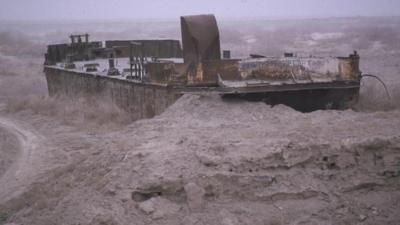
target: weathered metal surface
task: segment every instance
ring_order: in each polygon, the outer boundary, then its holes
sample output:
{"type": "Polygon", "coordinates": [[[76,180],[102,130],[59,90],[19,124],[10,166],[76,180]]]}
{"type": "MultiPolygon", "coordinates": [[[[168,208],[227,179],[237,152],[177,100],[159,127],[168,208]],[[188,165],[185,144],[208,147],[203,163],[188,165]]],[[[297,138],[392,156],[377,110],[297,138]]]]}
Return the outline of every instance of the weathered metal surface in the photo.
{"type": "Polygon", "coordinates": [[[223,59],[231,59],[231,52],[228,50],[223,50],[223,59]]]}
{"type": "Polygon", "coordinates": [[[353,80],[360,79],[361,73],[359,67],[359,60],[360,58],[357,52],[353,52],[355,53],[348,56],[350,57],[338,57],[339,63],[339,72],[341,79],[346,80],[353,80]]]}
{"type": "Polygon", "coordinates": [[[49,45],[47,48],[47,52],[45,55],[45,65],[53,65],[64,60],[66,56],[68,48],[68,44],[58,44],[56,45],[49,45]]]}
{"type": "Polygon", "coordinates": [[[85,71],[88,72],[95,72],[99,71],[97,69],[98,66],[99,68],[99,64],[97,63],[86,63],[88,64],[84,64],[85,71]]]}
{"type": "Polygon", "coordinates": [[[181,30],[182,34],[183,56],[185,63],[199,63],[204,61],[213,60],[217,60],[221,58],[220,47],[220,43],[219,32],[216,20],[214,15],[197,15],[195,16],[185,16],[181,17],[181,30]]]}
{"type": "Polygon", "coordinates": [[[205,61],[201,63],[196,64],[194,70],[193,67],[189,70],[187,75],[188,79],[188,85],[199,86],[216,86],[218,83],[218,75],[223,77],[227,79],[240,79],[239,68],[239,60],[214,60],[212,61],[205,61]]]}
{"type": "Polygon", "coordinates": [[[319,58],[305,58],[291,57],[289,58],[285,57],[283,58],[265,58],[244,60],[240,61],[240,74],[243,79],[271,79],[280,80],[284,79],[291,80],[295,82],[300,82],[303,80],[310,80],[323,77],[330,78],[338,75],[338,60],[335,58],[329,58],[325,59],[319,58]]]}
{"type": "Polygon", "coordinates": [[[335,81],[337,82],[321,83],[292,84],[268,85],[260,85],[237,87],[226,87],[222,86],[212,87],[177,87],[176,90],[178,90],[182,93],[198,93],[211,92],[221,94],[230,94],[253,93],[275,92],[298,91],[323,90],[346,89],[358,89],[360,86],[358,82],[354,81],[350,82],[342,81],[335,81]]]}
{"type": "Polygon", "coordinates": [[[171,77],[175,72],[176,74],[174,63],[171,62],[165,63],[151,62],[153,63],[149,63],[146,65],[146,69],[148,76],[146,76],[146,81],[147,81],[154,84],[167,84],[171,78],[171,77]]]}
{"type": "MultiPolygon", "coordinates": [[[[127,40],[121,41],[120,40],[112,41],[106,41],[106,46],[102,47],[102,42],[92,42],[84,41],[78,42],[80,37],[86,37],[86,35],[72,35],[71,37],[72,43],[68,44],[63,44],[49,45],[47,52],[45,55],[45,65],[52,65],[65,60],[67,55],[70,55],[72,61],[90,60],[100,58],[118,57],[118,58],[130,56],[130,48],[129,43],[133,41],[127,40]]],[[[134,41],[143,44],[143,49],[134,49],[134,55],[138,55],[143,53],[143,56],[162,58],[178,58],[182,57],[182,50],[178,40],[134,40],[134,41]]]]}
{"type": "Polygon", "coordinates": [[[182,49],[179,40],[111,40],[105,42],[105,48],[112,48],[116,49],[116,53],[117,53],[116,57],[130,57],[130,43],[133,42],[139,43],[143,46],[141,49],[137,48],[132,49],[134,55],[144,54],[143,56],[151,57],[164,58],[178,58],[182,57],[182,49]]]}
{"type": "Polygon", "coordinates": [[[73,61],[78,61],[87,60],[91,58],[91,50],[101,48],[102,44],[101,42],[81,42],[83,43],[65,44],[49,45],[48,48],[47,52],[45,55],[45,65],[53,65],[57,63],[57,62],[61,62],[65,61],[67,56],[70,56],[72,62],[73,61]]]}
{"type": "Polygon", "coordinates": [[[359,87],[350,88],[346,86],[346,88],[339,88],[335,89],[331,88],[300,90],[296,90],[265,92],[239,93],[231,94],[224,94],[223,97],[228,98],[239,98],[251,101],[262,101],[270,105],[284,104],[302,112],[309,112],[322,109],[347,109],[357,101],[359,93],[359,87]]]}
{"type": "Polygon", "coordinates": [[[89,43],[89,34],[79,34],[77,35],[70,35],[71,43],[74,44],[79,44],[85,42],[85,43],[89,43]],[[83,39],[84,37],[84,41],[83,39]]]}

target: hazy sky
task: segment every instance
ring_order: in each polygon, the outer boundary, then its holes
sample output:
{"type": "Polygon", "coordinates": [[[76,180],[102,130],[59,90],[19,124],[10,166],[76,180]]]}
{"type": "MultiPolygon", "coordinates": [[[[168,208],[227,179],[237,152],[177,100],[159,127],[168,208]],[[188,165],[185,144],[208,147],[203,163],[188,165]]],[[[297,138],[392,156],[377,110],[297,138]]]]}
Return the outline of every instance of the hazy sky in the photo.
{"type": "Polygon", "coordinates": [[[42,20],[65,19],[77,20],[78,19],[108,19],[131,18],[177,18],[181,15],[208,13],[214,13],[218,17],[222,18],[253,17],[279,18],[286,17],[310,17],[365,16],[396,16],[400,15],[400,0],[139,0],[26,0],[0,0],[0,19],[5,20],[42,20]]]}

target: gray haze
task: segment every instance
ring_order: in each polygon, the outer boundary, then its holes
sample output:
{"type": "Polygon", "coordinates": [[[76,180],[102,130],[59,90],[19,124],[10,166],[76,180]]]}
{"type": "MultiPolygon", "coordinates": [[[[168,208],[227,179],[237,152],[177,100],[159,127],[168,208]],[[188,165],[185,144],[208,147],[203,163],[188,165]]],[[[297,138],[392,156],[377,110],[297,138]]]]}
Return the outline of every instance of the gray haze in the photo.
{"type": "Polygon", "coordinates": [[[137,18],[176,18],[181,15],[205,13],[214,13],[218,18],[257,17],[271,18],[304,17],[331,17],[354,16],[398,16],[400,11],[400,1],[396,0],[278,0],[169,0],[151,0],[153,1],[139,0],[40,0],[30,1],[26,0],[0,0],[0,20],[55,20],[106,19],[137,18]]]}

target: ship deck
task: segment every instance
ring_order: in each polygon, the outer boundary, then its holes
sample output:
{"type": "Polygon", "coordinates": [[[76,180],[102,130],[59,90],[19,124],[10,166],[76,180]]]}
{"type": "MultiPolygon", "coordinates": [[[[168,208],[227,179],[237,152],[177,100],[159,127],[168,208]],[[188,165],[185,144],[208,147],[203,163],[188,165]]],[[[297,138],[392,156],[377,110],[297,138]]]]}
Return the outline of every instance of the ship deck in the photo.
{"type": "MultiPolygon", "coordinates": [[[[352,80],[350,81],[336,79],[332,76],[314,76],[309,76],[305,79],[248,79],[239,81],[223,80],[219,77],[218,85],[214,86],[177,86],[143,80],[133,72],[133,76],[139,79],[127,79],[127,76],[130,76],[130,69],[129,58],[114,58],[115,68],[121,71],[120,75],[115,75],[109,76],[107,73],[109,66],[108,59],[98,59],[86,61],[78,61],[74,62],[76,68],[70,69],[66,69],[64,63],[58,63],[55,65],[47,65],[44,67],[48,68],[93,76],[98,76],[122,81],[148,85],[152,85],[170,88],[177,92],[184,93],[199,93],[210,92],[222,94],[257,93],[280,92],[310,90],[345,89],[352,89],[360,87],[360,82],[352,80]],[[87,72],[85,68],[89,65],[96,65],[98,71],[87,72]]],[[[163,63],[164,62],[183,63],[183,58],[167,58],[165,59],[157,59],[157,62],[163,63]]],[[[285,60],[292,65],[296,62],[300,62],[298,57],[291,59],[284,58],[281,62],[285,60]]],[[[318,60],[314,58],[308,58],[301,61],[309,63],[318,60]]],[[[261,59],[251,59],[249,60],[243,60],[248,64],[259,60],[261,59]]],[[[267,58],[261,60],[268,61],[276,61],[278,58],[267,58]]],[[[146,58],[147,62],[151,60],[150,58],[146,58]]]]}

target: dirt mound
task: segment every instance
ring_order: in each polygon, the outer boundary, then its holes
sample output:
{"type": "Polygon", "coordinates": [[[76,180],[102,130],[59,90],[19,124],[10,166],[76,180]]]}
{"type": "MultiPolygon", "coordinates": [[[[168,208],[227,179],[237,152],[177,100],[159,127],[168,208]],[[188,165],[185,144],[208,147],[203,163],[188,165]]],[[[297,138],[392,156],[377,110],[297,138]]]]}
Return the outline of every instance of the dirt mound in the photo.
{"type": "MultiPolygon", "coordinates": [[[[362,222],[366,224],[395,224],[399,219],[397,212],[400,195],[399,188],[400,167],[398,163],[400,156],[399,111],[365,113],[350,111],[320,111],[304,114],[282,105],[272,107],[265,104],[236,101],[226,101],[215,95],[185,95],[161,115],[152,119],[138,121],[120,131],[99,136],[81,133],[79,140],[91,147],[78,147],[79,155],[67,166],[62,166],[48,174],[44,182],[37,182],[25,194],[1,205],[0,211],[8,215],[7,221],[25,224],[131,224],[133,220],[137,224],[343,224],[362,222]]],[[[69,149],[68,143],[64,143],[59,149],[69,149]]]]}

